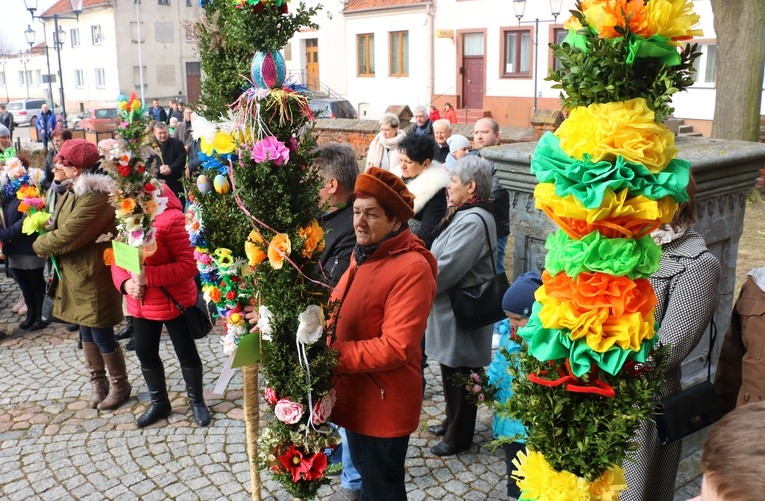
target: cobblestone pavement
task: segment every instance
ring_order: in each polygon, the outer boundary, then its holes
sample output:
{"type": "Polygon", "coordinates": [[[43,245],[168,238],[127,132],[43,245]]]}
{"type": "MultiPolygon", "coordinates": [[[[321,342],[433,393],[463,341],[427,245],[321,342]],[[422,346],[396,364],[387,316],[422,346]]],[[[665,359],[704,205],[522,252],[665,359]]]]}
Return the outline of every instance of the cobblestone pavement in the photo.
{"type": "MultiPolygon", "coordinates": [[[[89,388],[81,351],[76,348],[76,333],[68,333],[58,324],[32,334],[15,330],[21,318],[9,309],[19,295],[11,279],[0,278],[0,327],[11,335],[0,343],[0,498],[14,500],[114,500],[138,499],[145,500],[246,500],[250,498],[249,466],[245,448],[240,375],[235,376],[222,396],[205,391],[206,400],[214,413],[211,425],[205,428],[195,426],[188,411],[181,374],[169,341],[161,343],[161,356],[165,362],[173,413],[169,418],[141,431],[132,424],[149,399],[134,352],[125,353],[133,392],[130,401],[114,412],[100,412],[86,407],[89,388]]],[[[494,452],[486,448],[491,439],[490,415],[486,409],[480,409],[474,444],[470,451],[451,458],[438,458],[428,451],[438,441],[424,429],[428,424],[436,424],[443,414],[443,399],[433,363],[427,373],[426,397],[420,429],[411,436],[407,466],[408,495],[410,500],[471,500],[504,499],[504,464],[501,450],[494,452]]],[[[223,357],[215,334],[197,342],[206,369],[205,387],[211,390],[221,370],[223,357]]],[[[293,499],[264,473],[263,477],[263,499],[288,500],[293,499]]],[[[679,491],[675,499],[684,500],[699,493],[698,478],[679,491]]],[[[339,482],[337,478],[320,490],[320,500],[335,491],[339,482]]],[[[691,466],[685,477],[698,476],[691,466]]]]}

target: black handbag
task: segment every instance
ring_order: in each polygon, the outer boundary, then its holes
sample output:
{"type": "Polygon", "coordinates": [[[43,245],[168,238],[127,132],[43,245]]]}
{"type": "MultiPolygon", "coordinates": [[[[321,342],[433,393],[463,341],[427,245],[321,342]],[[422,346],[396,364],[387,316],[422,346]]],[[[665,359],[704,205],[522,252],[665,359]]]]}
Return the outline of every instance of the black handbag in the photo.
{"type": "MultiPolygon", "coordinates": [[[[449,290],[449,297],[458,328],[467,331],[472,330],[492,324],[505,318],[505,314],[501,307],[502,299],[509,286],[507,277],[504,272],[497,274],[495,259],[492,259],[493,277],[486,282],[468,287],[460,287],[456,286],[449,290]]],[[[490,255],[492,250],[488,226],[484,218],[479,215],[484,227],[490,255]]]]}
{"type": "Polygon", "coordinates": [[[169,292],[164,286],[159,287],[163,292],[183,315],[186,320],[188,330],[192,338],[196,340],[204,338],[212,329],[213,325],[210,316],[209,311],[202,295],[198,293],[197,303],[185,309],[169,292]]]}
{"type": "Polygon", "coordinates": [[[716,325],[713,318],[710,324],[710,339],[706,362],[708,369],[707,380],[662,400],[656,407],[655,420],[659,439],[662,445],[669,445],[711,425],[722,417],[721,409],[711,379],[711,359],[713,348],[717,335],[716,325]]]}
{"type": "Polygon", "coordinates": [[[54,271],[50,279],[47,283],[41,307],[41,321],[48,323],[62,323],[62,321],[53,315],[53,310],[55,302],[55,293],[59,280],[59,275],[56,263],[55,258],[51,258],[52,267],[54,271]]]}

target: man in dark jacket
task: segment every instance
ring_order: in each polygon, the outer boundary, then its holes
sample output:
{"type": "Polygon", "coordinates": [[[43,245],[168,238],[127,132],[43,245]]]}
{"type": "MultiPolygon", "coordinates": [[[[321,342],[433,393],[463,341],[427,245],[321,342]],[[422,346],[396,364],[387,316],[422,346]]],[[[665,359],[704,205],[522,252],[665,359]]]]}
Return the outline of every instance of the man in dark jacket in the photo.
{"type": "Polygon", "coordinates": [[[155,122],[167,122],[168,118],[167,113],[163,107],[162,108],[158,99],[153,99],[153,106],[148,110],[150,115],[155,122]]]}
{"type": "MultiPolygon", "coordinates": [[[[504,261],[505,249],[509,232],[509,192],[499,184],[497,167],[492,166],[492,189],[490,198],[495,216],[497,236],[497,272],[504,272],[504,261]]],[[[482,147],[500,145],[500,133],[498,123],[492,118],[485,117],[478,120],[475,124],[473,141],[476,149],[469,152],[469,154],[481,156],[480,151],[482,147]]]]}
{"type": "Polygon", "coordinates": [[[326,211],[321,218],[320,223],[324,231],[325,245],[320,261],[320,274],[325,277],[328,283],[334,287],[349,265],[352,252],[356,242],[353,224],[353,213],[350,201],[359,171],[354,150],[346,144],[329,144],[320,148],[314,161],[325,181],[319,193],[322,205],[326,206],[326,211]]]}
{"type": "Polygon", "coordinates": [[[433,122],[433,128],[435,143],[433,160],[438,162],[444,164],[450,151],[449,145],[447,141],[452,133],[452,128],[450,122],[446,119],[440,119],[433,122]]]}
{"type": "Polygon", "coordinates": [[[14,124],[13,115],[9,112],[7,110],[6,104],[0,104],[0,124],[5,126],[8,130],[10,135],[11,141],[13,137],[14,124]]]}
{"type": "Polygon", "coordinates": [[[162,122],[155,122],[153,130],[154,136],[154,140],[153,145],[160,158],[160,164],[157,170],[158,178],[165,181],[170,189],[176,194],[183,203],[185,200],[184,191],[181,179],[184,173],[186,161],[186,151],[182,142],[170,136],[168,130],[167,125],[162,122]]]}
{"type": "Polygon", "coordinates": [[[417,106],[414,111],[415,125],[412,125],[407,132],[407,134],[420,136],[423,135],[434,136],[433,127],[431,122],[428,117],[428,112],[424,106],[417,106]]]}

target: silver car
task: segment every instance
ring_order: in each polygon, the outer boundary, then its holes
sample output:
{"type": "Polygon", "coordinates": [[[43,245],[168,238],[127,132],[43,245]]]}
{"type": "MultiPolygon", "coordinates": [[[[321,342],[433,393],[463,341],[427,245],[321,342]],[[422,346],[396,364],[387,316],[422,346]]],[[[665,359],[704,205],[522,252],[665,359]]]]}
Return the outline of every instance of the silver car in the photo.
{"type": "MultiPolygon", "coordinates": [[[[7,105],[7,111],[12,113],[15,125],[24,125],[35,126],[37,117],[40,114],[42,106],[47,101],[44,99],[24,99],[22,100],[10,101],[7,105]]],[[[54,103],[52,108],[53,113],[57,115],[62,112],[62,108],[58,105],[54,103]]]]}

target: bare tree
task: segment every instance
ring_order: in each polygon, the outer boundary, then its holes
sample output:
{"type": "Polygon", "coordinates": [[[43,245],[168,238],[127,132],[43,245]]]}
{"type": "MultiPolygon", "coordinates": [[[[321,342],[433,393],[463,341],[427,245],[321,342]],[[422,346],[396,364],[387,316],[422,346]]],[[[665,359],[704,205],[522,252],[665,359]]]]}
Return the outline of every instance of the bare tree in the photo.
{"type": "Polygon", "coordinates": [[[4,30],[0,29],[0,58],[2,58],[16,54],[18,50],[15,45],[12,43],[4,30]]]}
{"type": "Polygon", "coordinates": [[[712,136],[717,138],[758,141],[760,132],[760,110],[765,62],[765,0],[711,0],[718,51],[715,74],[716,86],[716,98],[712,136]]]}

